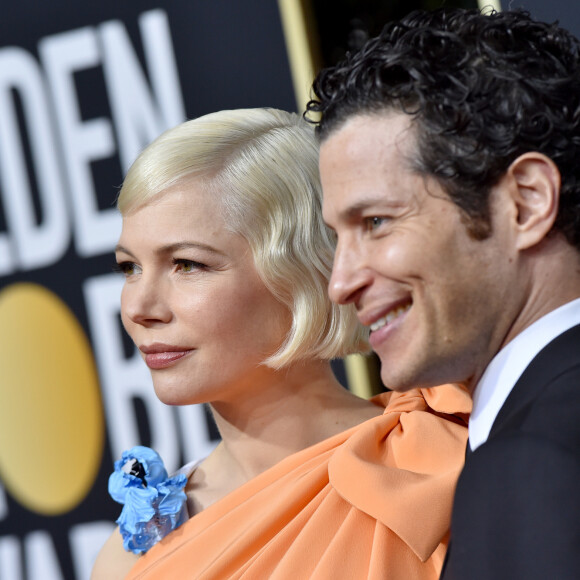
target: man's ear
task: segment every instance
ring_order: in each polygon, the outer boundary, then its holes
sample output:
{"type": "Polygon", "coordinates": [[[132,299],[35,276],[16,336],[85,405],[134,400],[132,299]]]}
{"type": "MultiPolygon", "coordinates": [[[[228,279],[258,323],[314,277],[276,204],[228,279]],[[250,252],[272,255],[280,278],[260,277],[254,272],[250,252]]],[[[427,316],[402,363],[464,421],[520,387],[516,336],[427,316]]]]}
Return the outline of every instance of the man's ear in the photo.
{"type": "Polygon", "coordinates": [[[532,247],[541,242],[547,235],[551,229],[558,213],[561,179],[560,173],[556,165],[549,157],[537,152],[528,152],[515,159],[508,169],[505,176],[511,181],[510,193],[517,212],[516,230],[517,234],[517,247],[521,250],[532,247]]]}

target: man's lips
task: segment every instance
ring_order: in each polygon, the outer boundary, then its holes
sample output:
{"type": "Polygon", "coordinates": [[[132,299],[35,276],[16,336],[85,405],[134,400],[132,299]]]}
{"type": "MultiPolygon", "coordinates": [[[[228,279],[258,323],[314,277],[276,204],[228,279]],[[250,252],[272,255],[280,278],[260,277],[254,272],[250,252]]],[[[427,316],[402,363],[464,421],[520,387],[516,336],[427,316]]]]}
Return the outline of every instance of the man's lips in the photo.
{"type": "Polygon", "coordinates": [[[151,369],[161,369],[170,366],[193,351],[193,349],[171,345],[156,344],[147,346],[145,345],[139,347],[140,351],[144,354],[144,359],[147,365],[151,369]]]}
{"type": "Polygon", "coordinates": [[[392,306],[387,310],[373,315],[368,314],[361,316],[359,313],[359,319],[365,326],[369,327],[370,332],[369,337],[369,342],[374,351],[385,340],[398,325],[412,306],[412,302],[408,301],[404,301],[392,306]]]}
{"type": "Polygon", "coordinates": [[[411,307],[411,303],[407,303],[405,304],[399,305],[392,309],[383,316],[379,318],[370,324],[369,325],[371,332],[374,332],[387,325],[394,321],[397,318],[408,311],[411,307]]]}

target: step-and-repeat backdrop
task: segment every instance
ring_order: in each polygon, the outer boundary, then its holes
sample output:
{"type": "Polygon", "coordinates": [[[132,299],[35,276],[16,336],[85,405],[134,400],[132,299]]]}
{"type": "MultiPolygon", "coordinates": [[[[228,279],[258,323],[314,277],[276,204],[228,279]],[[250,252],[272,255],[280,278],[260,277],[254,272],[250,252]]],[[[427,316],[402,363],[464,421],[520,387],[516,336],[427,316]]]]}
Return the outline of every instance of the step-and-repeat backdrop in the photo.
{"type": "Polygon", "coordinates": [[[558,21],[560,25],[569,30],[580,38],[580,5],[577,1],[565,0],[501,0],[501,7],[505,10],[522,8],[529,11],[534,18],[548,22],[558,21]]]}
{"type": "Polygon", "coordinates": [[[139,443],[155,446],[170,468],[208,453],[218,437],[201,405],[177,409],[164,406],[155,399],[147,369],[125,337],[119,320],[120,275],[112,273],[113,253],[121,223],[113,204],[124,173],[140,149],[165,129],[193,117],[224,108],[267,106],[297,110],[278,4],[272,0],[149,0],[82,2],[23,0],[3,3],[0,21],[0,579],[5,580],[37,580],[88,579],[95,554],[111,531],[120,507],[107,496],[107,481],[113,462],[125,449],[139,443]]]}
{"type": "MultiPolygon", "coordinates": [[[[113,462],[125,449],[139,443],[156,447],[171,470],[186,461],[208,454],[218,437],[202,405],[174,409],[160,404],[154,396],[148,371],[121,328],[119,313],[120,276],[110,272],[121,223],[113,204],[124,173],[140,149],[164,130],[184,120],[224,108],[268,106],[297,110],[279,6],[274,0],[148,0],[84,2],[22,0],[4,3],[0,20],[0,580],[86,580],[97,552],[112,530],[119,508],[107,495],[107,481],[113,462]]],[[[580,33],[580,9],[565,0],[517,0],[541,19],[559,20],[580,33]]]]}

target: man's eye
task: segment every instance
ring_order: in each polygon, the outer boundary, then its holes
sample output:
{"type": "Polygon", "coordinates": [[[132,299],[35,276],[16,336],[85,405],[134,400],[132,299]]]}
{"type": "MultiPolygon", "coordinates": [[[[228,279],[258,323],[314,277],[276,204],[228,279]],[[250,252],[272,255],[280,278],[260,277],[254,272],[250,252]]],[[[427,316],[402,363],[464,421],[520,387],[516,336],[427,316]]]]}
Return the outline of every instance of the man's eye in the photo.
{"type": "Polygon", "coordinates": [[[366,226],[368,231],[371,231],[376,229],[385,223],[387,220],[386,218],[382,217],[373,216],[373,217],[368,218],[364,221],[366,221],[366,226]]]}

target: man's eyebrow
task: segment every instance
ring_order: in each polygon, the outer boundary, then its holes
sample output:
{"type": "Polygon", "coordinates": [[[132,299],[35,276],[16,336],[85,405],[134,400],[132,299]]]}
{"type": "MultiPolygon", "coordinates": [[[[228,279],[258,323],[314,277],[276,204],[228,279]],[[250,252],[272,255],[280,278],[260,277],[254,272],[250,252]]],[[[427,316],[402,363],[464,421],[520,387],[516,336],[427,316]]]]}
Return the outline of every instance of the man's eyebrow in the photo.
{"type": "Polygon", "coordinates": [[[358,217],[370,208],[379,213],[389,209],[393,209],[401,206],[402,204],[398,201],[392,201],[387,199],[383,196],[375,195],[377,196],[369,196],[359,200],[346,208],[340,212],[340,217],[350,220],[358,217]]]}
{"type": "MultiPolygon", "coordinates": [[[[351,222],[359,218],[361,213],[362,213],[369,207],[376,204],[378,198],[372,197],[368,197],[340,210],[337,214],[336,217],[338,221],[351,222]]],[[[325,220],[323,220],[326,226],[333,230],[334,230],[334,226],[325,220]]]]}
{"type": "Polygon", "coordinates": [[[366,210],[370,207],[375,205],[375,200],[365,199],[354,204],[346,208],[343,213],[345,217],[350,218],[357,217],[366,210]]]}

